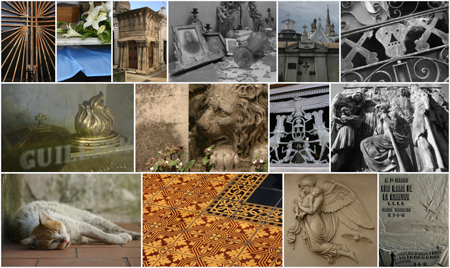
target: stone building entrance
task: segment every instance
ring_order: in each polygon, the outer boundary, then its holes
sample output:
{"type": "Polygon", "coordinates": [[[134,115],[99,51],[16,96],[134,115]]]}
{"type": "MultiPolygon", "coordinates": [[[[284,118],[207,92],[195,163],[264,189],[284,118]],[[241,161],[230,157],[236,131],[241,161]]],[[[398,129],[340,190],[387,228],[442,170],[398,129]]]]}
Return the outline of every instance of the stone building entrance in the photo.
{"type": "Polygon", "coordinates": [[[129,52],[129,68],[137,69],[137,46],[135,41],[130,41],[128,42],[129,52]]]}
{"type": "Polygon", "coordinates": [[[152,42],[151,41],[150,46],[148,50],[149,60],[148,58],[149,62],[149,68],[152,68],[153,66],[153,51],[155,44],[154,46],[154,42],[152,42]]]}
{"type": "Polygon", "coordinates": [[[122,12],[116,15],[118,20],[119,36],[118,44],[119,46],[119,51],[118,55],[119,59],[118,64],[118,68],[123,69],[134,69],[139,74],[147,74],[161,69],[159,61],[159,55],[160,23],[163,17],[160,13],[154,11],[147,7],[122,12]]]}

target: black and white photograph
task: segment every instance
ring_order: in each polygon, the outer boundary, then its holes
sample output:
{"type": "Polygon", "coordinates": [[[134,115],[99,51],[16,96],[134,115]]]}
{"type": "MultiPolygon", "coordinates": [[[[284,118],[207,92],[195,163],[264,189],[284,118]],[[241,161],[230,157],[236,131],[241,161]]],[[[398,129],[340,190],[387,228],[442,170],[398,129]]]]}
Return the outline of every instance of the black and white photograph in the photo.
{"type": "Polygon", "coordinates": [[[242,2],[234,2],[206,1],[202,2],[182,1],[170,1],[169,6],[169,82],[277,82],[276,61],[277,2],[273,1],[258,2],[254,1],[242,2]],[[223,50],[223,43],[218,41],[225,40],[225,50],[223,50]],[[211,43],[211,32],[215,38],[211,43]]]}
{"type": "Polygon", "coordinates": [[[389,84],[385,83],[376,85],[354,84],[332,85],[332,101],[330,106],[331,126],[331,172],[448,172],[448,152],[449,140],[448,131],[449,127],[448,100],[448,84],[389,84]]]}

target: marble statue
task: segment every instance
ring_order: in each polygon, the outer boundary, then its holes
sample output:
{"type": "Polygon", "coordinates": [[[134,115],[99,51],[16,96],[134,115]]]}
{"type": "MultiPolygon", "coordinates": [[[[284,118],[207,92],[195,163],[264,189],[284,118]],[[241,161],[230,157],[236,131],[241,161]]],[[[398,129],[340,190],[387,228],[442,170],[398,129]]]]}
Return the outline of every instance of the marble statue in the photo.
{"type": "MultiPolygon", "coordinates": [[[[201,156],[207,147],[214,145],[214,152],[211,157],[211,161],[215,164],[213,171],[251,171],[249,165],[249,170],[245,169],[245,163],[251,164],[251,160],[258,156],[258,157],[267,159],[268,146],[268,139],[267,135],[268,127],[268,90],[267,85],[255,84],[213,84],[208,86],[206,91],[202,94],[195,96],[190,105],[191,129],[190,133],[191,141],[196,144],[196,148],[193,148],[194,152],[190,152],[191,157],[196,155],[201,156]]],[[[275,147],[278,139],[271,139],[270,145],[275,147]]],[[[278,135],[283,135],[281,131],[278,135]]]]}
{"type": "Polygon", "coordinates": [[[342,244],[334,243],[333,240],[339,228],[339,223],[343,224],[350,229],[354,231],[360,232],[360,228],[373,229],[374,227],[355,193],[349,188],[341,183],[325,182],[323,187],[316,186],[316,179],[312,176],[306,176],[299,182],[300,193],[292,202],[292,209],[294,210],[296,219],[295,225],[287,229],[287,242],[295,246],[297,235],[300,235],[308,249],[314,253],[326,259],[329,264],[333,264],[339,257],[347,257],[358,263],[355,252],[349,249],[346,244],[342,244]]]}
{"type": "Polygon", "coordinates": [[[331,171],[337,171],[408,172],[431,172],[448,170],[448,103],[442,89],[442,85],[398,85],[394,86],[386,85],[364,86],[348,86],[334,97],[331,106],[331,171]]]}

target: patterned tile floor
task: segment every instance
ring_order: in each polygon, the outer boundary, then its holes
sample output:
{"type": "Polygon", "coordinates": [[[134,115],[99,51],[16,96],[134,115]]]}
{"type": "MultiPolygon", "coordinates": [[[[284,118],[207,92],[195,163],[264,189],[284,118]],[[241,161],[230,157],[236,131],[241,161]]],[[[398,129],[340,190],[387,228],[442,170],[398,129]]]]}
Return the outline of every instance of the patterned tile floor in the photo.
{"type": "Polygon", "coordinates": [[[281,175],[250,174],[143,174],[143,266],[214,267],[236,266],[241,267],[282,267],[282,204],[281,175]]]}

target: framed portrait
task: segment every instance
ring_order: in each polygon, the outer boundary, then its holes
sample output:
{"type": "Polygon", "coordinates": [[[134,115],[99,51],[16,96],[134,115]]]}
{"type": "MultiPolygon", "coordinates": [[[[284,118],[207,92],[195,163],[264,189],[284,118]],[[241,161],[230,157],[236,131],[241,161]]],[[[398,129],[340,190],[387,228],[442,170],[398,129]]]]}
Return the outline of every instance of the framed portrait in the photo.
{"type": "Polygon", "coordinates": [[[208,48],[211,53],[217,54],[221,53],[225,54],[227,50],[226,51],[226,46],[225,41],[221,34],[219,32],[216,32],[212,33],[204,33],[203,35],[205,39],[208,46],[208,48]]]}
{"type": "Polygon", "coordinates": [[[175,41],[177,44],[177,52],[181,57],[181,62],[186,63],[192,61],[197,61],[206,56],[210,54],[205,40],[201,33],[198,25],[191,24],[193,25],[179,26],[174,26],[173,29],[175,41]]]}
{"type": "Polygon", "coordinates": [[[233,55],[233,52],[238,45],[238,44],[236,39],[226,38],[226,49],[228,53],[228,55],[233,55]]]}
{"type": "Polygon", "coordinates": [[[174,39],[174,54],[177,60],[175,69],[170,72],[173,75],[204,64],[220,59],[224,56],[224,53],[215,54],[210,51],[205,39],[198,25],[196,24],[190,24],[192,25],[178,26],[172,26],[172,28],[174,39]]]}

